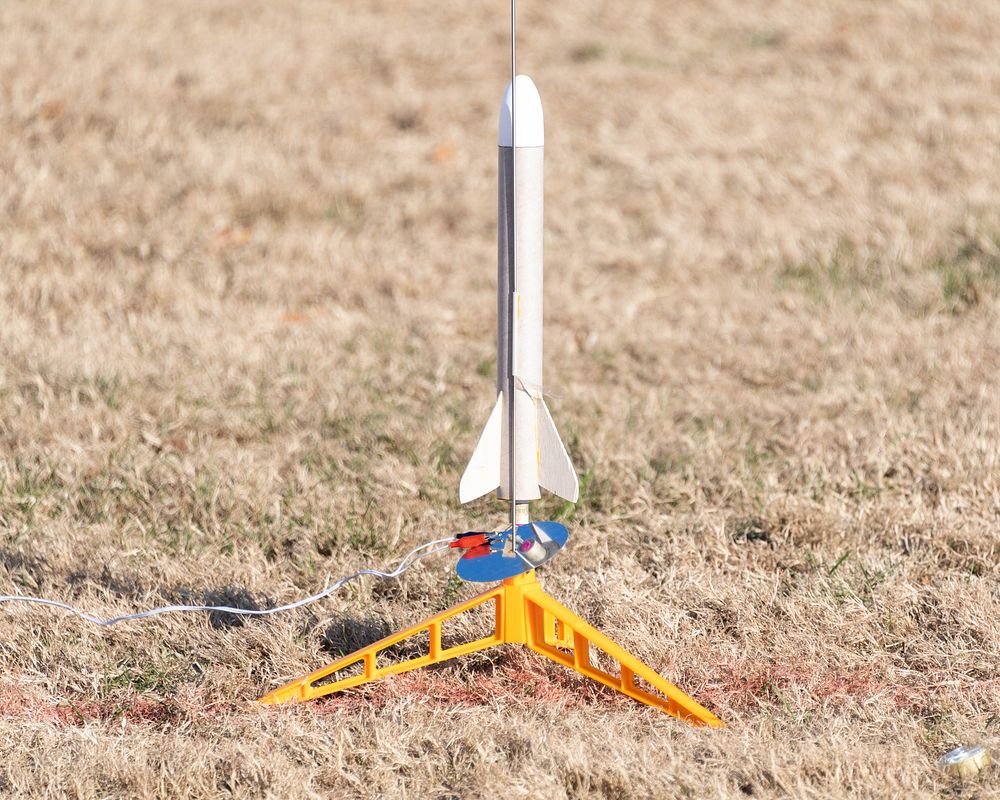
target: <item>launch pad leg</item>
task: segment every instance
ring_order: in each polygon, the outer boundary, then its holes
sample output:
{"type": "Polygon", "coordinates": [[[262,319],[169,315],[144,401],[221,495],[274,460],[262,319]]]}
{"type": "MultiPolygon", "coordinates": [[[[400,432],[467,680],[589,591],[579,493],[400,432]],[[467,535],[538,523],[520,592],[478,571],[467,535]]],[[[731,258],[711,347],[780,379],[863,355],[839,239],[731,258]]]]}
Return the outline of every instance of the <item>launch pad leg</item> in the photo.
{"type": "Polygon", "coordinates": [[[360,649],[331,663],[325,667],[275,690],[260,698],[259,702],[273,704],[310,700],[383,678],[434,664],[503,643],[501,624],[503,617],[504,586],[499,586],[452,607],[423,621],[360,649]],[[497,620],[494,633],[479,639],[446,648],[442,647],[442,624],[491,601],[495,604],[497,620]],[[405,661],[385,664],[388,659],[387,651],[395,645],[405,644],[409,639],[425,653],[405,661]]]}
{"type": "Polygon", "coordinates": [[[632,698],[692,724],[720,727],[725,723],[652,669],[546,593],[536,581],[535,586],[525,592],[524,602],[529,634],[526,643],[530,649],[632,698]],[[603,654],[600,665],[592,662],[603,654]]]}
{"type": "Polygon", "coordinates": [[[499,644],[523,644],[532,650],[641,702],[693,724],[719,727],[723,725],[720,719],[546,593],[532,571],[506,580],[502,584],[412,626],[342,658],[319,670],[265,695],[259,702],[274,704],[310,700],[396,674],[427,666],[499,644]],[[442,627],[445,622],[491,602],[494,608],[495,620],[493,633],[476,640],[447,647],[442,647],[442,627]],[[427,651],[406,661],[384,664],[389,649],[408,640],[418,641],[427,651]],[[593,663],[594,652],[607,657],[600,666],[593,663]]]}

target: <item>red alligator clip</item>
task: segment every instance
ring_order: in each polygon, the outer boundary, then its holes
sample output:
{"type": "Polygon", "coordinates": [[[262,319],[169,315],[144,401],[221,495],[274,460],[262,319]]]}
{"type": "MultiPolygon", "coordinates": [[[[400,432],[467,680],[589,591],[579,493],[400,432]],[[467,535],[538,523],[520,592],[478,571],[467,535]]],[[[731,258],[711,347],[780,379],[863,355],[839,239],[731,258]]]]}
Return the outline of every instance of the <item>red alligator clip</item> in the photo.
{"type": "Polygon", "coordinates": [[[463,559],[471,559],[489,555],[493,552],[491,546],[487,543],[471,548],[464,554],[463,559]]]}
{"type": "Polygon", "coordinates": [[[467,532],[456,536],[454,541],[449,544],[449,547],[466,549],[484,545],[488,545],[487,534],[478,532],[467,532]]]}

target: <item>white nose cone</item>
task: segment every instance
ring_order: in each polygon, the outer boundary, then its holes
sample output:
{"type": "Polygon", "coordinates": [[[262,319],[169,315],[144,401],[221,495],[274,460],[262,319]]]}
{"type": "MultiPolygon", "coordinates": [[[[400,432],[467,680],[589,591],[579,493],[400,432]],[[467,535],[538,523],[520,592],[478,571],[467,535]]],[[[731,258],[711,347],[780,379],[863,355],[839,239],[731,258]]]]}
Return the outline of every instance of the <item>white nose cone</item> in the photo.
{"type": "Polygon", "coordinates": [[[512,88],[509,82],[500,108],[499,117],[498,144],[502,147],[512,147],[516,143],[516,147],[544,147],[544,125],[542,105],[538,91],[530,77],[519,74],[516,78],[516,112],[513,116],[516,127],[516,140],[513,135],[512,122],[512,88]]]}

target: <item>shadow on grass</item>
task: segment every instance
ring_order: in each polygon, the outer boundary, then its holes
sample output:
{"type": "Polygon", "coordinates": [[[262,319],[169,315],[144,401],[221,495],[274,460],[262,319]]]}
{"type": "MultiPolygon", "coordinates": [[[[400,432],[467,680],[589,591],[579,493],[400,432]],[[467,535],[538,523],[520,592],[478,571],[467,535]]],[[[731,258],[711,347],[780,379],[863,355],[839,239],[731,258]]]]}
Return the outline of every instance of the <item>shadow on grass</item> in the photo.
{"type": "MultiPolygon", "coordinates": [[[[253,593],[243,587],[229,585],[216,589],[211,589],[195,592],[184,589],[178,589],[172,594],[176,601],[183,604],[227,607],[240,610],[259,611],[273,607],[274,603],[272,599],[262,595],[259,600],[253,593]]],[[[267,619],[267,616],[253,615],[241,615],[220,611],[207,612],[209,616],[209,624],[213,629],[222,630],[242,626],[250,622],[260,622],[267,619]]]]}
{"type": "Polygon", "coordinates": [[[323,633],[321,648],[324,652],[335,658],[340,658],[353,652],[376,642],[392,633],[394,629],[390,622],[385,619],[373,617],[358,618],[344,617],[330,624],[323,633]]]}
{"type": "MultiPolygon", "coordinates": [[[[126,599],[143,610],[161,605],[182,605],[224,607],[240,610],[259,611],[272,607],[274,603],[270,597],[263,595],[259,597],[243,587],[231,585],[199,590],[182,587],[152,593],[141,579],[132,575],[116,575],[105,565],[98,575],[81,569],[70,574],[66,579],[77,597],[87,585],[100,587],[113,596],[126,599]],[[157,593],[161,600],[149,599],[157,593]]],[[[208,611],[209,624],[213,629],[222,630],[244,625],[251,621],[261,622],[267,617],[254,615],[242,615],[221,611],[208,611]]]]}
{"type": "Polygon", "coordinates": [[[116,575],[105,565],[99,574],[94,574],[83,569],[75,570],[66,577],[66,581],[70,586],[73,596],[79,596],[86,585],[93,584],[101,587],[116,597],[123,598],[137,603],[147,596],[147,591],[143,582],[137,577],[133,575],[116,575]]]}
{"type": "Polygon", "coordinates": [[[29,585],[37,587],[43,582],[43,576],[49,569],[49,565],[46,559],[21,553],[15,550],[0,547],[0,563],[11,577],[23,587],[29,585]]]}

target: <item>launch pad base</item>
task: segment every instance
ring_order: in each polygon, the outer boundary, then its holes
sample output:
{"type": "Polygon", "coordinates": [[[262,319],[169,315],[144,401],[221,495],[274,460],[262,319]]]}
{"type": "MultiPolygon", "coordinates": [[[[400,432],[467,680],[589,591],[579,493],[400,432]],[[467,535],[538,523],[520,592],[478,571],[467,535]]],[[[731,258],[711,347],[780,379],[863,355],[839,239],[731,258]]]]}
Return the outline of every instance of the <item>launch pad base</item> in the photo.
{"type": "Polygon", "coordinates": [[[261,703],[278,704],[311,700],[397,674],[443,662],[452,658],[502,644],[519,644],[628,696],[692,724],[719,727],[723,725],[720,719],[546,593],[533,571],[506,579],[501,584],[429,618],[333,662],[325,667],[260,697],[261,703]],[[495,616],[494,633],[475,640],[445,647],[442,643],[442,630],[449,622],[474,609],[492,604],[495,616]],[[387,650],[409,642],[426,651],[408,660],[392,662],[387,650]]]}

